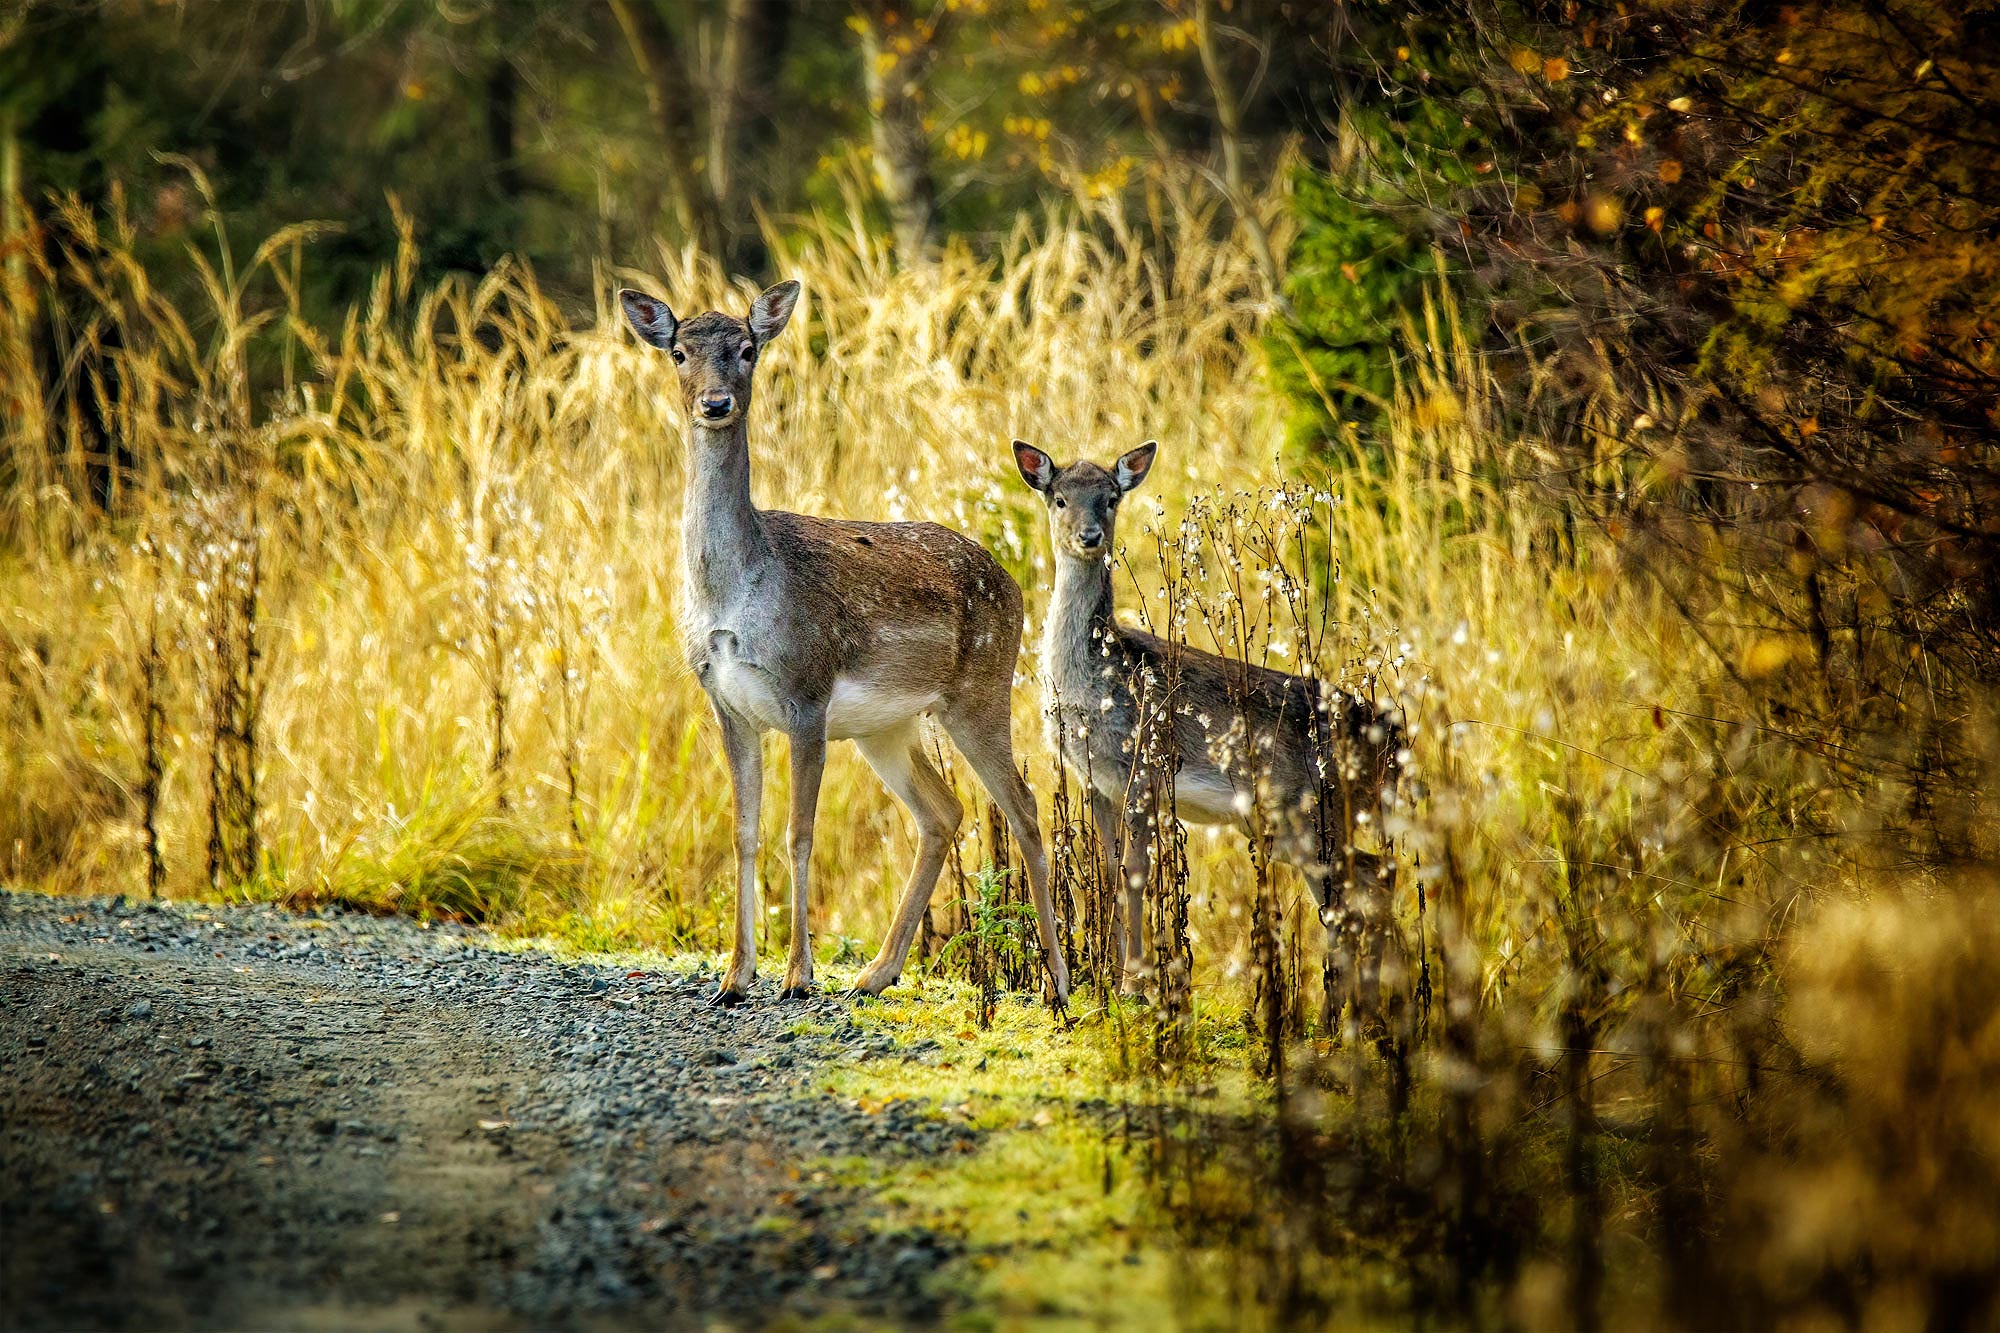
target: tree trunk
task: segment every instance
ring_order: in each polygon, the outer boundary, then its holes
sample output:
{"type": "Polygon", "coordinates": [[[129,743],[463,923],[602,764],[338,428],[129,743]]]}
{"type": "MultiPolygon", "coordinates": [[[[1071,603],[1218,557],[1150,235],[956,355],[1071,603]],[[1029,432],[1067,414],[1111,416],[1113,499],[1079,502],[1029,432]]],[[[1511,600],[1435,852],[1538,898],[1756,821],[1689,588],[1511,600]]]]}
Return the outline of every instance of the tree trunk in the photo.
{"type": "Polygon", "coordinates": [[[610,5],[622,31],[643,84],[660,137],[667,192],[672,199],[685,236],[707,254],[723,258],[723,236],[715,196],[705,175],[695,171],[691,147],[701,141],[691,96],[692,87],[673,32],[651,0],[610,0],[610,5]]]}
{"type": "Polygon", "coordinates": [[[890,215],[897,255],[907,265],[929,258],[936,248],[937,196],[930,168],[929,136],[923,125],[921,101],[923,72],[929,63],[935,32],[906,54],[892,51],[884,34],[899,17],[888,0],[870,0],[863,13],[862,39],[865,79],[871,117],[871,141],[876,179],[890,215]]]}
{"type": "MultiPolygon", "coordinates": [[[[17,202],[21,193],[20,147],[13,110],[0,110],[0,254],[4,254],[4,265],[0,267],[0,294],[6,298],[4,302],[10,339],[23,339],[28,306],[26,256],[22,234],[25,228],[17,214],[17,202]]],[[[10,341],[9,354],[16,349],[10,341]]]]}
{"type": "Polygon", "coordinates": [[[1253,259],[1265,283],[1269,300],[1280,306],[1284,305],[1279,270],[1269,237],[1245,183],[1242,156],[1240,106],[1216,46],[1212,22],[1212,0],[1197,0],[1195,17],[1198,52],[1215,107],[1219,143],[1223,161],[1223,184],[1232,208],[1250,244],[1253,259]]]}
{"type": "Polygon", "coordinates": [[[496,189],[506,204],[517,203],[523,191],[517,135],[516,106],[518,74],[511,60],[503,56],[498,58],[488,75],[485,88],[485,119],[489,152],[493,166],[496,189]]]}
{"type": "Polygon", "coordinates": [[[792,18],[792,0],[727,0],[715,91],[710,112],[708,179],[728,241],[730,266],[742,272],[761,272],[767,257],[744,188],[747,180],[746,159],[769,137],[772,129],[771,94],[792,18]]]}

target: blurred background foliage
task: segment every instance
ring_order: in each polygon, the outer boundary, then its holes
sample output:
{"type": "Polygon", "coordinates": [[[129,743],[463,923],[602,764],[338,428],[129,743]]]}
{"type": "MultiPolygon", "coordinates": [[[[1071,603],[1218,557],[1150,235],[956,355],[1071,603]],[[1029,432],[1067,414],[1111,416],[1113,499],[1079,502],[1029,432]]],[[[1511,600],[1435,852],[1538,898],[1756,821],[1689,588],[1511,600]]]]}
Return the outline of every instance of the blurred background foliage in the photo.
{"type": "Polygon", "coordinates": [[[1070,5],[1014,0],[805,3],[793,0],[307,0],[276,4],[104,0],[22,0],[0,30],[0,115],[20,157],[15,187],[30,200],[54,189],[101,201],[115,183],[130,193],[147,237],[174,246],[201,218],[184,176],[158,154],[181,153],[201,166],[244,235],[307,219],[339,221],[340,239],[320,249],[315,314],[342,308],[395,248],[389,194],[410,214],[424,243],[423,280],[451,271],[484,272],[506,254],[531,260],[552,295],[587,301],[596,256],[644,252],[657,237],[693,241],[743,271],[763,266],[759,214],[783,219],[822,209],[857,227],[892,229],[899,245],[929,251],[951,236],[990,246],[1052,191],[1100,196],[1148,188],[1139,161],[1207,151],[1216,129],[1200,51],[1205,40],[1243,91],[1236,126],[1254,181],[1300,122],[1300,91],[1316,64],[1311,46],[1283,39],[1289,26],[1325,21],[1309,3],[1273,5],[1255,17],[1222,5],[1207,39],[1196,39],[1198,5],[1116,0],[1070,5]]]}

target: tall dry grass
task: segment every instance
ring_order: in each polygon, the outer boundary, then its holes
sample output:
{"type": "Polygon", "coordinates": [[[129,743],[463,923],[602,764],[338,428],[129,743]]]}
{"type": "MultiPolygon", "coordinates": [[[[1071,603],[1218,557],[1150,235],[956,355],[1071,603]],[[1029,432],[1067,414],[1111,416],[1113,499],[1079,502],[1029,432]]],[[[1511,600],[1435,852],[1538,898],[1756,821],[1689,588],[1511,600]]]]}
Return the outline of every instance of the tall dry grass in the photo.
{"type": "MultiPolygon", "coordinates": [[[[685,431],[664,363],[624,335],[609,303],[573,322],[517,266],[415,292],[413,240],[340,329],[309,327],[296,299],[313,232],[299,228],[244,249],[219,220],[186,253],[201,297],[177,306],[135,260],[132,222],[69,209],[60,223],[77,242],[43,277],[70,297],[55,391],[9,421],[7,505],[4,869],[10,880],[69,889],[145,884],[147,716],[157,716],[155,827],[169,893],[214,889],[570,926],[597,939],[714,944],[729,840],[726,772],[673,630],[685,431]],[[208,846],[219,821],[224,845],[213,876],[208,846]]],[[[775,243],[781,269],[805,282],[804,317],[761,366],[752,429],[759,502],[801,511],[949,522],[986,542],[1031,589],[1048,559],[1005,450],[1017,434],[1079,451],[1157,432],[1173,443],[1185,479],[1268,475],[1276,409],[1258,377],[1254,272],[1205,214],[1184,215],[1170,266],[1104,208],[1025,221],[992,261],[956,252],[931,271],[898,272],[881,246],[826,223],[775,243]]],[[[842,746],[822,794],[820,935],[875,938],[912,849],[903,818],[842,746]]],[[[743,307],[753,293],[689,254],[660,254],[653,270],[604,269],[603,300],[623,281],[666,293],[681,311],[743,307]]],[[[1018,730],[1025,753],[1037,751],[1034,693],[1021,691],[1018,730]]]]}
{"type": "MultiPolygon", "coordinates": [[[[1381,1014],[1365,1029],[1326,1005],[1318,928],[1301,885],[1227,836],[1195,832],[1152,887],[1165,918],[1149,1064],[1167,1082],[1235,1056],[1200,1010],[1243,1012],[1274,1115],[1251,1123],[1161,1119],[1151,1161],[1168,1226],[1272,1323],[1313,1323],[1347,1307],[1350,1253],[1396,1255],[1411,1283],[1387,1302],[1533,1326],[1811,1323],[1866,1303],[1856,1272],[1892,1273],[1901,1313],[1990,1311],[1997,1250],[1953,1196],[1987,1159],[1991,959],[1927,917],[1974,911],[1972,894],[1854,874],[1848,834],[1865,827],[1851,757],[1769,730],[1743,702],[1746,676],[1780,687],[1809,666],[1757,605],[1690,601],[1547,477],[1553,455],[1497,409],[1489,371],[1448,306],[1428,308],[1381,448],[1319,463],[1282,457],[1282,405],[1261,372],[1259,278],[1211,212],[1183,209],[1164,248],[1103,203],[1025,220],[998,253],[900,272],[879,246],[826,222],[769,240],[806,304],[761,365],[750,434],[759,501],[806,512],[946,521],[985,542],[1027,588],[1032,642],[1050,581],[1041,514],[1014,477],[1008,440],[1101,460],[1158,437],[1163,459],[1120,531],[1124,610],[1161,631],[1320,676],[1401,710],[1410,734],[1407,783],[1383,836],[1400,864],[1381,1014]],[[1962,1241],[1940,1252],[1912,1238],[1947,1222],[1962,1241]]],[[[186,255],[201,296],[181,306],[137,262],[131,221],[68,209],[39,283],[61,293],[39,375],[10,339],[0,608],[0,876],[48,890],[219,892],[462,915],[596,943],[720,949],[728,916],[729,787],[704,699],[682,665],[673,622],[684,432],[665,366],[621,332],[608,293],[627,282],[666,294],[679,311],[744,307],[755,291],[685,253],[602,272],[600,308],[571,319],[517,265],[415,291],[413,239],[339,329],[315,329],[299,313],[312,228],[240,249],[219,221],[186,255]]],[[[814,928],[826,956],[858,955],[878,941],[913,846],[906,822],[856,757],[837,746],[822,793],[814,928]]],[[[992,986],[1030,978],[988,821],[968,820],[930,941],[992,986]]],[[[1103,981],[1107,886],[1091,883],[1073,781],[1050,769],[1026,655],[1015,732],[1055,834],[1072,946],[1103,981]]],[[[767,891],[766,948],[782,949],[789,926],[767,891]]]]}

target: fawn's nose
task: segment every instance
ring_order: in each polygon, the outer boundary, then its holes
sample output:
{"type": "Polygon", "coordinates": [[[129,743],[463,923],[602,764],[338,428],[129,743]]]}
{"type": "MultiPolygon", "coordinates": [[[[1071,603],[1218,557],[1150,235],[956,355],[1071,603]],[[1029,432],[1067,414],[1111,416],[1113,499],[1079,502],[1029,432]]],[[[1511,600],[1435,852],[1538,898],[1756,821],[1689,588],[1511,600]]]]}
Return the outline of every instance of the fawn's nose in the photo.
{"type": "Polygon", "coordinates": [[[1079,529],[1076,539],[1085,550],[1095,550],[1102,544],[1104,537],[1102,527],[1093,526],[1079,529]]]}
{"type": "Polygon", "coordinates": [[[699,407],[703,415],[710,419],[718,419],[728,416],[735,406],[733,396],[726,394],[719,395],[705,395],[699,401],[699,407]]]}

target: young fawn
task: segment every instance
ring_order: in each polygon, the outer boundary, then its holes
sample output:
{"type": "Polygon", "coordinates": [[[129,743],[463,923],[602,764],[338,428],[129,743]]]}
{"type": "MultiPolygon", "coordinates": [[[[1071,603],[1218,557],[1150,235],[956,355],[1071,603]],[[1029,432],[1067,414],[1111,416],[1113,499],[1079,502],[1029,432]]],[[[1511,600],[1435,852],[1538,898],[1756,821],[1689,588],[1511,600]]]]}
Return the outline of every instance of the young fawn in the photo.
{"type": "Polygon", "coordinates": [[[1012,445],[1020,473],[1048,505],[1057,576],[1040,648],[1052,746],[1088,791],[1106,882],[1125,879],[1121,991],[1142,991],[1144,894],[1158,822],[1170,813],[1192,823],[1235,825],[1263,842],[1273,858],[1299,867],[1320,907],[1330,953],[1359,1015],[1373,1012],[1393,863],[1352,847],[1356,823],[1380,817],[1394,780],[1402,734],[1395,722],[1372,705],[1316,681],[1224,658],[1121,625],[1115,618],[1111,565],[1118,506],[1150,473],[1158,447],[1153,441],[1120,457],[1110,470],[1085,460],[1061,468],[1043,451],[1018,440],[1012,445]]]}
{"type": "Polygon", "coordinates": [[[755,975],[756,866],[762,793],[762,735],[775,729],[789,737],[792,789],[789,835],[793,877],[791,946],[783,997],[810,994],[809,874],[816,806],[829,739],[852,739],[889,790],[907,807],[920,833],[917,855],[889,935],[854,987],[875,995],[897,981],[962,816],[961,805],[920,744],[919,719],[928,712],[941,723],[1003,813],[1026,862],[1054,998],[1067,998],[1069,977],[1056,939],[1044,853],[1033,797],[1013,764],[1010,699],[1023,625],[1022,594],[1008,573],[978,543],[936,524],[855,522],[758,509],[752,497],[747,423],[756,362],[791,317],[800,287],[788,280],[762,293],[743,320],[714,311],[680,322],[664,301],[630,289],[619,293],[625,316],[643,341],[671,356],[690,423],[684,524],[682,628],[690,664],[713,705],[730,769],[735,800],[738,889],[734,949],[715,1001],[730,1005],[745,998],[755,975]]]}

